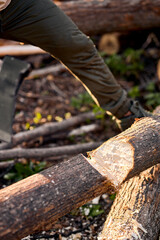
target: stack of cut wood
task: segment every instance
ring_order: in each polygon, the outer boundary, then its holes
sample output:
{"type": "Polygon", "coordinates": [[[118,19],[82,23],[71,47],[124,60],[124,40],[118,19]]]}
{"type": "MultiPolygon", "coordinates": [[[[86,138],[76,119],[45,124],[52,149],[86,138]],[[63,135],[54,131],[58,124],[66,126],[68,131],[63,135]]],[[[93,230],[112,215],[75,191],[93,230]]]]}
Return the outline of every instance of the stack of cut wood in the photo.
{"type": "Polygon", "coordinates": [[[54,222],[59,218],[74,209],[82,205],[95,197],[107,192],[118,192],[117,196],[110,213],[105,224],[104,229],[99,239],[110,239],[114,240],[121,239],[131,239],[156,240],[160,228],[159,224],[160,214],[160,164],[160,125],[160,120],[159,116],[154,116],[140,119],[129,129],[106,142],[97,149],[89,153],[88,159],[81,154],[67,161],[60,163],[10,186],[0,191],[0,239],[4,240],[8,239],[13,240],[17,240],[30,234],[51,228],[54,222]]]}

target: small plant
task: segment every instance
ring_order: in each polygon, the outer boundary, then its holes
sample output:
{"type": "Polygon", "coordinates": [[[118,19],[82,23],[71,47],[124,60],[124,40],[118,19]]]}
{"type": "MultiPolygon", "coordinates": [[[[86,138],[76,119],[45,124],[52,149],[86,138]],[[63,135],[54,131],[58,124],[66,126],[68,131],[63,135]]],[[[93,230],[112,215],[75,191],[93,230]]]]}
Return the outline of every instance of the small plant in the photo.
{"type": "Polygon", "coordinates": [[[132,87],[128,93],[128,95],[132,98],[140,97],[140,91],[138,86],[133,86],[135,87],[132,87]]]}
{"type": "Polygon", "coordinates": [[[45,168],[46,164],[46,162],[43,162],[37,163],[30,162],[26,164],[18,163],[16,163],[10,172],[4,175],[4,179],[9,180],[12,182],[16,182],[25,178],[29,176],[39,172],[45,168]]]}
{"type": "Polygon", "coordinates": [[[85,92],[80,94],[76,97],[72,97],[71,100],[71,106],[72,106],[77,109],[79,110],[84,106],[91,106],[95,103],[94,102],[92,98],[89,94],[88,92],[85,92]]]}
{"type": "Polygon", "coordinates": [[[96,114],[96,118],[99,119],[104,119],[106,112],[105,110],[95,104],[92,98],[89,94],[88,92],[83,92],[85,93],[80,94],[76,97],[72,97],[71,101],[71,105],[75,108],[79,110],[83,107],[86,106],[92,108],[92,111],[96,114]]]}
{"type": "Polygon", "coordinates": [[[100,107],[95,104],[94,103],[93,110],[93,111],[96,115],[96,119],[104,119],[106,114],[106,111],[100,107]]]}
{"type": "Polygon", "coordinates": [[[110,200],[114,201],[116,197],[116,193],[109,195],[110,200]]]}
{"type": "Polygon", "coordinates": [[[62,122],[63,120],[63,118],[59,116],[55,116],[55,120],[58,122],[62,122]]]}
{"type": "Polygon", "coordinates": [[[33,122],[36,124],[40,123],[40,122],[42,118],[42,117],[41,113],[37,112],[36,111],[35,116],[33,119],[33,122]]]}
{"type": "Polygon", "coordinates": [[[87,217],[95,217],[103,213],[105,211],[101,209],[101,205],[99,204],[86,204],[84,205],[80,208],[82,215],[83,215],[87,217]]]}
{"type": "Polygon", "coordinates": [[[146,104],[148,106],[152,106],[150,107],[154,108],[159,105],[160,105],[160,92],[156,92],[155,89],[155,84],[152,82],[148,84],[147,88],[146,88],[148,92],[145,96],[146,104]]]}
{"type": "Polygon", "coordinates": [[[112,55],[109,57],[105,59],[105,62],[109,67],[114,74],[119,74],[117,75],[128,77],[132,75],[135,77],[138,77],[138,73],[144,69],[144,65],[142,61],[141,62],[141,57],[143,53],[143,50],[135,50],[131,48],[127,48],[121,55],[116,54],[112,55]]]}

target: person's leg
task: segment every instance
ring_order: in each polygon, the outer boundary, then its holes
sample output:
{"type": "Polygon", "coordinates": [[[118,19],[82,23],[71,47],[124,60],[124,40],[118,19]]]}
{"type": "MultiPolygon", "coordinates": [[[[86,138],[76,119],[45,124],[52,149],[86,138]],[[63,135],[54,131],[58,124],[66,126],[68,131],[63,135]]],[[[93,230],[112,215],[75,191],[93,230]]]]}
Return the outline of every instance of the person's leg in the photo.
{"type": "Polygon", "coordinates": [[[3,37],[29,43],[40,47],[45,50],[65,64],[75,77],[81,80],[96,102],[99,105],[117,117],[120,118],[128,111],[130,102],[127,98],[124,90],[118,84],[98,53],[89,37],[85,36],[77,27],[51,0],[12,0],[10,5],[2,12],[2,17],[3,37]]]}

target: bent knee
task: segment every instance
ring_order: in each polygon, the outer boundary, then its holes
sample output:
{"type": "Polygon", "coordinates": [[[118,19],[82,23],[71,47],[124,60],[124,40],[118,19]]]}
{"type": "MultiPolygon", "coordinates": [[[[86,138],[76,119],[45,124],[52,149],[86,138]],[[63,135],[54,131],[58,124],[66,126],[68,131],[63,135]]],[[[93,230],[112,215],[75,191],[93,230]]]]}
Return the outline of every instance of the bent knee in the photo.
{"type": "Polygon", "coordinates": [[[85,52],[83,51],[88,51],[93,52],[95,48],[94,49],[94,45],[90,38],[88,37],[84,34],[79,31],[78,31],[71,34],[67,33],[65,37],[63,37],[63,41],[62,42],[58,40],[58,45],[57,45],[55,50],[57,57],[61,60],[63,60],[69,57],[75,57],[79,56],[80,58],[81,53],[85,52]]]}

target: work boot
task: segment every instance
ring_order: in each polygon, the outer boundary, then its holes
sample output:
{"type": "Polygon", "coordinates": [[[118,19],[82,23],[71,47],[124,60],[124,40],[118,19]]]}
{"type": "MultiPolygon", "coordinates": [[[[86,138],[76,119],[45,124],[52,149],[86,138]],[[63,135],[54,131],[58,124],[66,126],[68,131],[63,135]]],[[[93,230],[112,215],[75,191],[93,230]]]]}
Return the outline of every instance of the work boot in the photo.
{"type": "Polygon", "coordinates": [[[148,117],[154,115],[151,112],[147,111],[140,105],[138,101],[131,101],[131,106],[129,110],[131,113],[131,115],[124,117],[120,119],[115,118],[115,120],[120,130],[123,131],[130,127],[134,122],[135,120],[135,118],[148,117]]]}

